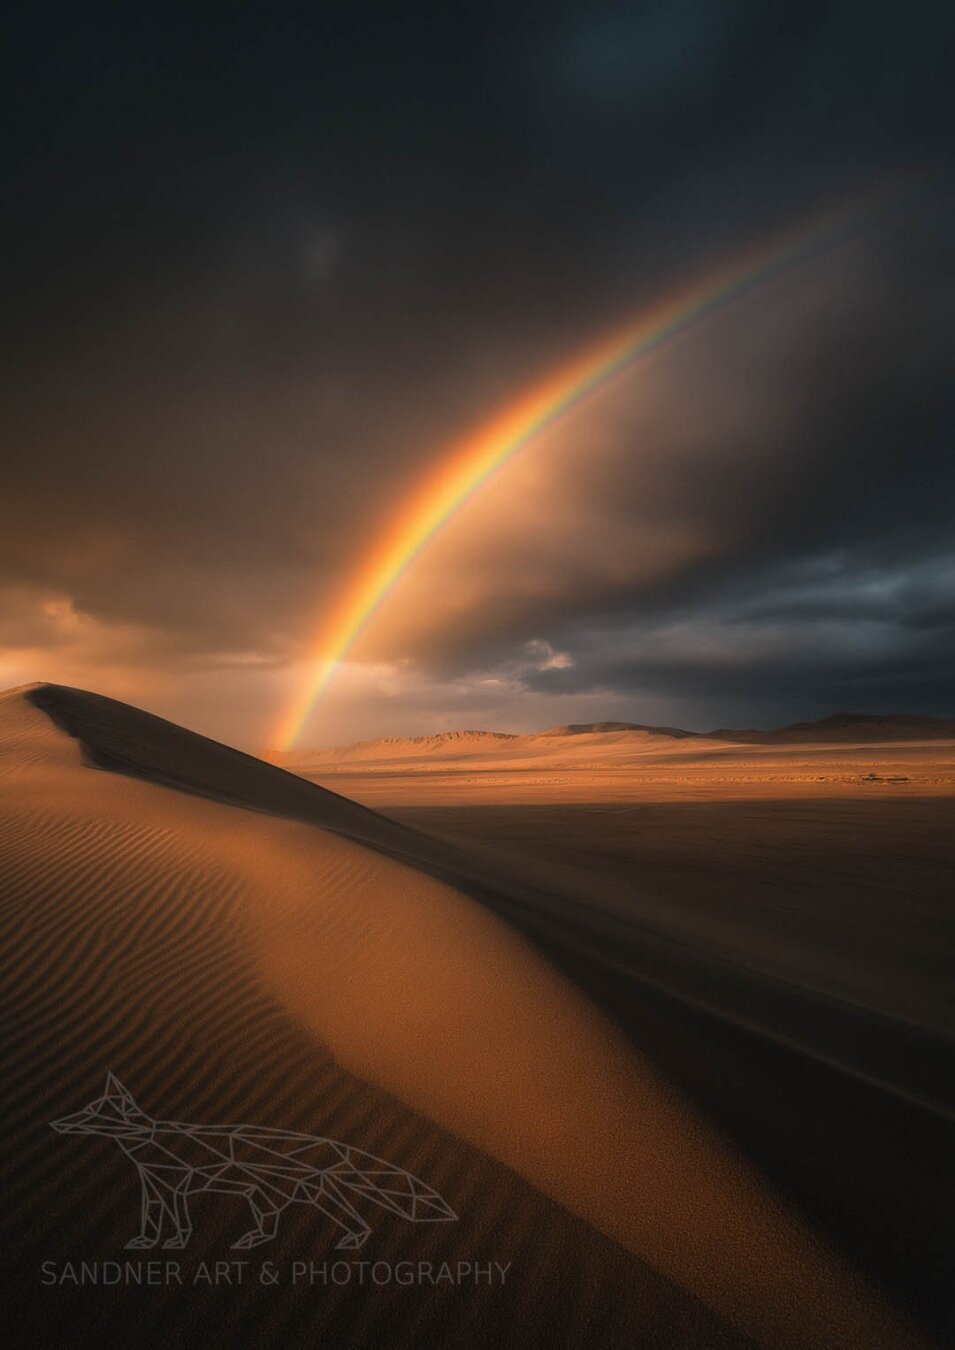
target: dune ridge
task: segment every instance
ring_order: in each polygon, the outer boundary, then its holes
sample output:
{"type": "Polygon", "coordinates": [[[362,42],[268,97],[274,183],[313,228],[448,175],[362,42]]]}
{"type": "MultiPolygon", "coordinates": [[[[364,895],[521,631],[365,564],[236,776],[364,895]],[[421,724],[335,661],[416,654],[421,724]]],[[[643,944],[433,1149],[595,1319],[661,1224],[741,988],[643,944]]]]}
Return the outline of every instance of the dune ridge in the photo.
{"type": "Polygon", "coordinates": [[[879,743],[887,739],[922,740],[935,738],[948,740],[955,739],[955,719],[913,714],[876,714],[844,712],[831,714],[818,720],[793,723],[778,728],[756,729],[719,728],[703,732],[668,726],[609,720],[559,725],[536,732],[505,732],[482,729],[462,729],[409,737],[387,736],[310,750],[272,752],[265,757],[276,763],[289,765],[319,757],[351,759],[371,757],[380,751],[393,750],[402,753],[425,752],[443,749],[493,747],[495,743],[530,744],[544,738],[639,733],[660,738],[706,740],[748,743],[812,740],[828,742],[837,737],[879,743]]]}
{"type": "MultiPolygon", "coordinates": [[[[57,1005],[39,1024],[63,1053],[77,1054],[86,1038],[81,1017],[102,1017],[99,1041],[117,1037],[128,1059],[144,1044],[164,1071],[176,1067],[155,1028],[201,986],[217,1018],[269,1045],[289,1021],[349,1072],[518,1174],[764,1345],[817,1345],[836,1328],[842,1346],[918,1344],[917,1338],[791,1215],[751,1169],[695,1116],[601,1015],[509,928],[459,890],[387,855],[408,845],[408,831],[308,784],[109,700],[43,685],[3,704],[2,714],[24,758],[6,803],[4,844],[13,865],[12,905],[29,898],[31,932],[52,936],[38,983],[31,967],[22,1006],[35,1013],[56,987],[57,1005]],[[126,1020],[114,980],[127,990],[137,979],[150,994],[126,1020]],[[52,730],[47,714],[82,740],[52,730]]],[[[50,1164],[39,1148],[18,1177],[21,1212],[50,1164]]],[[[21,1033],[15,1075],[27,1071],[35,1042],[21,1033]]]]}
{"type": "MultiPolygon", "coordinates": [[[[250,935],[248,880],[222,856],[236,830],[255,818],[224,807],[84,767],[80,748],[23,699],[0,706],[1,763],[11,771],[0,817],[0,883],[5,942],[3,1017],[8,1138],[3,1199],[12,1287],[7,1307],[20,1317],[25,1344],[127,1344],[131,1327],[162,1308],[161,1343],[315,1344],[316,1319],[331,1344],[381,1344],[395,1315],[407,1321],[407,1334],[434,1345],[482,1345],[496,1338],[546,1346],[566,1325],[572,1343],[584,1344],[591,1318],[608,1344],[625,1346],[642,1325],[674,1325],[690,1344],[735,1346],[739,1339],[697,1304],[500,1167],[342,1067],[268,991],[250,935]],[[427,1177],[462,1215],[453,1232],[376,1218],[375,1258],[389,1260],[514,1259],[528,1249],[535,1251],[537,1302],[514,1290],[382,1293],[376,1301],[359,1288],[322,1288],[320,1306],[306,1293],[297,1301],[264,1298],[252,1289],[191,1291],[185,1300],[168,1291],[37,1289],[37,1265],[43,1260],[116,1259],[137,1224],[138,1197],[126,1165],[105,1141],[78,1148],[52,1136],[46,1123],[98,1093],[106,1066],[117,1068],[147,1110],[187,1120],[245,1119],[336,1136],[427,1177]],[[78,793],[74,775],[92,782],[78,793]]],[[[230,1256],[228,1243],[247,1225],[240,1206],[209,1206],[197,1215],[196,1256],[211,1260],[230,1256]]],[[[313,1216],[292,1210],[279,1236],[275,1258],[325,1259],[334,1237],[313,1216]]]]}
{"type": "Polygon", "coordinates": [[[935,718],[838,714],[815,723],[803,723],[771,731],[716,731],[704,734],[628,723],[579,724],[523,735],[469,732],[432,737],[378,740],[349,746],[271,756],[274,763],[376,808],[462,804],[665,801],[670,800],[821,798],[843,796],[851,789],[888,796],[951,795],[955,790],[955,721],[935,718]]]}

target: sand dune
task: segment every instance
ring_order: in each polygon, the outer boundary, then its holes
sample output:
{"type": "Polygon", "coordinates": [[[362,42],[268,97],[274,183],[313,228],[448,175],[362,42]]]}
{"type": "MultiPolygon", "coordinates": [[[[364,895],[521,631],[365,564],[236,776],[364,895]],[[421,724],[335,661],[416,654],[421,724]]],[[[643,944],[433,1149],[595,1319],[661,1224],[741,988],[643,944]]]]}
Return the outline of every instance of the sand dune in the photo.
{"type": "Polygon", "coordinates": [[[877,718],[846,714],[774,731],[720,731],[700,735],[679,730],[610,723],[563,727],[525,736],[472,731],[420,738],[379,740],[325,750],[275,756],[276,763],[374,807],[467,804],[666,801],[732,800],[842,797],[854,787],[870,795],[951,795],[955,789],[955,722],[943,719],[899,717],[877,718]]]}
{"type": "MultiPolygon", "coordinates": [[[[129,1344],[128,1326],[163,1321],[162,1342],[367,1345],[722,1345],[899,1347],[923,1342],[668,1083],[633,1040],[559,969],[576,946],[605,942],[602,927],[580,934],[581,911],[512,875],[495,882],[492,865],[267,765],[107,699],[42,685],[0,700],[0,896],[5,922],[5,1035],[10,1143],[4,1200],[24,1344],[129,1344]],[[193,1121],[241,1120],[335,1137],[406,1168],[438,1190],[461,1217],[457,1224],[416,1225],[375,1217],[375,1259],[513,1263],[506,1286],[364,1290],[352,1284],[311,1293],[248,1286],[204,1291],[38,1288],[40,1263],[114,1258],[135,1227],[136,1195],[128,1164],[111,1141],[58,1138],[46,1126],[92,1098],[110,1067],[155,1115],[193,1121]]],[[[202,1205],[190,1256],[218,1259],[249,1222],[242,1204],[202,1205]]],[[[302,1209],[288,1214],[273,1251],[276,1260],[324,1255],[332,1236],[302,1209]]]]}

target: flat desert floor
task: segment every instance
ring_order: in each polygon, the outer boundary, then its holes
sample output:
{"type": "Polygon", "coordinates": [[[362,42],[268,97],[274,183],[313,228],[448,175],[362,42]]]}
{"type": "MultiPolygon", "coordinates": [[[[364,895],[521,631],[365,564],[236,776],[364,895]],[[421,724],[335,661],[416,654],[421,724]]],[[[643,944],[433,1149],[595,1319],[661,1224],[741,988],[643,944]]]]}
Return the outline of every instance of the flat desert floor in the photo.
{"type": "Polygon", "coordinates": [[[730,732],[696,737],[674,729],[564,728],[528,737],[473,733],[374,742],[298,757],[297,771],[367,803],[390,817],[484,856],[488,868],[506,871],[614,928],[618,970],[576,968],[590,994],[651,1051],[665,1072],[874,1277],[912,1302],[947,1335],[955,1334],[947,1251],[955,1236],[955,1187],[945,1157],[955,1144],[955,723],[920,719],[842,717],[777,732],[730,732]]]}

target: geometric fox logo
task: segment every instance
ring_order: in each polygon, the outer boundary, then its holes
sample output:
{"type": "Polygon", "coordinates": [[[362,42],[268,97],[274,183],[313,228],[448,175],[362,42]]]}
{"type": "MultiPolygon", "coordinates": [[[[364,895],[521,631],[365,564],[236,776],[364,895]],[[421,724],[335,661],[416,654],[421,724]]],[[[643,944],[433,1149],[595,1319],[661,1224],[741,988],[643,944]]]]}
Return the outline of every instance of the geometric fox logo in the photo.
{"type": "Polygon", "coordinates": [[[345,1232],[336,1245],[341,1249],[359,1249],[370,1235],[370,1226],[351,1203],[353,1199],[367,1200],[412,1222],[454,1221],[458,1217],[435,1190],[410,1173],[382,1159],[332,1139],[244,1124],[208,1125],[152,1119],[139,1108],[126,1088],[109,1072],[103,1094],[79,1112],[50,1123],[59,1133],[100,1135],[114,1138],[139,1171],[142,1195],[140,1232],[126,1243],[127,1248],[151,1248],[161,1241],[164,1248],[184,1248],[192,1235],[188,1198],[203,1191],[239,1194],[247,1199],[256,1224],[233,1245],[246,1250],[274,1239],[281,1213],[290,1203],[308,1203],[333,1220],[345,1232]]]}

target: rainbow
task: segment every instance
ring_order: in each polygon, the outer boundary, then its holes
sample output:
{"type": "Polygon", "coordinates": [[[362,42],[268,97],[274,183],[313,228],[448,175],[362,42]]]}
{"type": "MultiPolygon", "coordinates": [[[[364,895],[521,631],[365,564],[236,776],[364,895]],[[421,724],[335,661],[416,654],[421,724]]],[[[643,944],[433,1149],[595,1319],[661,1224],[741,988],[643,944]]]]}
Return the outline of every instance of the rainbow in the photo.
{"type": "Polygon", "coordinates": [[[274,747],[281,751],[292,749],[343,659],[407,570],[444,525],[516,454],[639,360],[728,304],[827,246],[859,219],[858,200],[853,210],[830,209],[763,244],[665,299],[616,331],[590,345],[438,459],[438,469],[419,486],[354,578],[322,630],[309,660],[309,677],[278,726],[274,747]]]}

